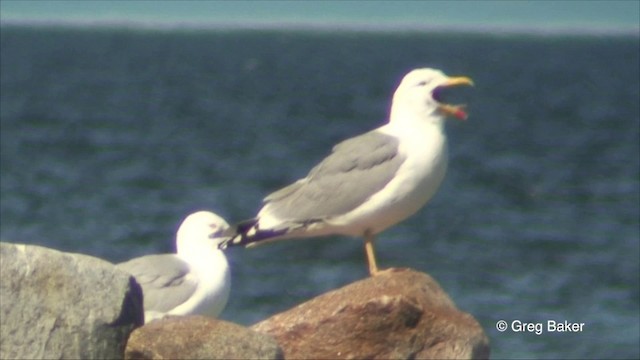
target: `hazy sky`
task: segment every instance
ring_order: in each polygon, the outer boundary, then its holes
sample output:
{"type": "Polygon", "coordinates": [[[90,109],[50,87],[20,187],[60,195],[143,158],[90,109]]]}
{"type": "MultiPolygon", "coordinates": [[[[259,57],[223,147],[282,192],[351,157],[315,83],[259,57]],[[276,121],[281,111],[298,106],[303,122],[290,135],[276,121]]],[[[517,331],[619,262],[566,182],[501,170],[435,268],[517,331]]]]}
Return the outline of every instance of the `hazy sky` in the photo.
{"type": "Polygon", "coordinates": [[[48,1],[0,0],[0,16],[3,21],[56,21],[89,23],[94,22],[134,22],[164,24],[226,25],[251,24],[294,24],[303,25],[340,24],[346,26],[389,26],[393,25],[423,27],[435,26],[507,28],[517,28],[521,27],[545,29],[562,28],[575,28],[587,30],[613,30],[638,31],[640,24],[640,0],[572,1],[352,1],[145,1],[48,1]]]}

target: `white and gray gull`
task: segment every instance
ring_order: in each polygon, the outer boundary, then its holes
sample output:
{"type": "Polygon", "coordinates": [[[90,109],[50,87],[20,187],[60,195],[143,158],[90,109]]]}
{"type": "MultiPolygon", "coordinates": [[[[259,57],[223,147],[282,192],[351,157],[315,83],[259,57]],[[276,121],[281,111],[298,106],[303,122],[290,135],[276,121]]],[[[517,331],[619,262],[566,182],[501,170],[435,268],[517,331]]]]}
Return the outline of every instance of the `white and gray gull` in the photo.
{"type": "Polygon", "coordinates": [[[225,220],[213,213],[205,211],[199,211],[187,216],[178,229],[176,239],[177,253],[142,256],[117,265],[121,269],[133,275],[142,288],[144,303],[145,323],[169,315],[179,315],[198,314],[216,317],[222,312],[228,300],[230,289],[230,272],[227,260],[223,252],[217,248],[222,239],[218,236],[230,227],[225,220]]]}
{"type": "Polygon", "coordinates": [[[463,105],[451,105],[440,102],[440,93],[443,88],[459,85],[473,86],[472,80],[466,77],[449,77],[439,70],[424,68],[414,70],[405,75],[394,93],[388,123],[376,129],[341,142],[334,147],[332,153],[312,169],[306,177],[267,196],[264,200],[264,205],[255,218],[240,223],[229,230],[229,238],[220,243],[221,249],[231,246],[250,246],[282,239],[312,237],[339,234],[364,238],[370,274],[374,275],[378,272],[373,245],[375,235],[413,215],[432,198],[444,178],[448,161],[446,136],[444,130],[444,124],[447,117],[466,119],[467,115],[463,105]]]}

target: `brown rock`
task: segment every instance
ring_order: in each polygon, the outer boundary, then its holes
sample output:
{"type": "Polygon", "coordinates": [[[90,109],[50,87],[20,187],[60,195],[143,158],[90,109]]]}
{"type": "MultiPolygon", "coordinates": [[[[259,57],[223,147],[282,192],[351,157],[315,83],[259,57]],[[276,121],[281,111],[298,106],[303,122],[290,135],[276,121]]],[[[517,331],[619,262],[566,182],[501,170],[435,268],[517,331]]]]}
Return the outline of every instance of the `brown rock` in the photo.
{"type": "Polygon", "coordinates": [[[377,275],[324,294],[285,312],[276,315],[253,326],[254,330],[272,335],[283,349],[286,359],[312,358],[316,359],[367,358],[422,359],[426,358],[449,359],[477,358],[489,358],[489,340],[480,325],[471,315],[459,311],[449,297],[429,275],[406,269],[390,269],[377,275]]]}
{"type": "Polygon", "coordinates": [[[133,331],[129,339],[125,352],[125,359],[283,359],[283,352],[272,337],[229,322],[203,316],[174,316],[151,322],[133,331]]]}

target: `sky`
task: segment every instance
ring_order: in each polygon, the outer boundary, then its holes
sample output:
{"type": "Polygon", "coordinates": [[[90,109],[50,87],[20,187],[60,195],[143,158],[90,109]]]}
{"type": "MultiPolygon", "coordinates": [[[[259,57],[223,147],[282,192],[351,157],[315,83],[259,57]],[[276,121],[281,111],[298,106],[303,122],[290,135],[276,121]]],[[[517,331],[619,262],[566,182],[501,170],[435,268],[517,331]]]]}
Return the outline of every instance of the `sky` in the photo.
{"type": "Polygon", "coordinates": [[[0,19],[3,23],[18,22],[54,22],[88,24],[103,24],[116,23],[179,26],[246,26],[251,25],[332,27],[337,26],[359,28],[419,28],[442,27],[469,29],[537,29],[541,31],[559,29],[594,31],[638,32],[640,28],[640,0],[570,1],[517,1],[513,0],[489,1],[306,1],[299,0],[277,1],[102,1],[0,0],[0,19]]]}

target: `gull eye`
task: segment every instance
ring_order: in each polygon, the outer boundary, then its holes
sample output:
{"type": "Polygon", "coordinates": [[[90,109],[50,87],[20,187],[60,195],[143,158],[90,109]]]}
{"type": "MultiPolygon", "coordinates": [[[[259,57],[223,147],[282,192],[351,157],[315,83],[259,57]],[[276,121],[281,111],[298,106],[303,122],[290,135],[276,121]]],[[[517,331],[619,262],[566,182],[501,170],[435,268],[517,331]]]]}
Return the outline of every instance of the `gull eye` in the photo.
{"type": "Polygon", "coordinates": [[[421,87],[425,86],[429,83],[425,80],[422,81],[417,84],[417,85],[421,87]]]}

